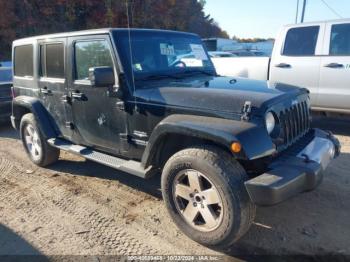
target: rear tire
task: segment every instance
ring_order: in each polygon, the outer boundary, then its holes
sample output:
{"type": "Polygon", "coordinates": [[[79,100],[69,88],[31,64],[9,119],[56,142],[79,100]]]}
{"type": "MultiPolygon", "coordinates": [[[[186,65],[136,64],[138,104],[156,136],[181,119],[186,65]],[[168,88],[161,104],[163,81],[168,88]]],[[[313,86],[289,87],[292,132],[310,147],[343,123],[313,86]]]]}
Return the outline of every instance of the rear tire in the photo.
{"type": "Polygon", "coordinates": [[[162,192],[165,203],[169,213],[176,225],[189,237],[197,242],[210,247],[221,248],[225,248],[230,246],[247,232],[254,219],[256,207],[251,201],[243,183],[248,179],[245,171],[242,167],[230,154],[225,151],[212,146],[200,146],[183,150],[177,153],[168,160],[163,170],[162,177],[162,192]]]}
{"type": "Polygon", "coordinates": [[[60,152],[61,151],[49,145],[42,133],[33,114],[29,113],[22,117],[20,125],[20,133],[22,142],[26,152],[32,162],[39,166],[44,167],[54,163],[59,159],[60,152]]]}

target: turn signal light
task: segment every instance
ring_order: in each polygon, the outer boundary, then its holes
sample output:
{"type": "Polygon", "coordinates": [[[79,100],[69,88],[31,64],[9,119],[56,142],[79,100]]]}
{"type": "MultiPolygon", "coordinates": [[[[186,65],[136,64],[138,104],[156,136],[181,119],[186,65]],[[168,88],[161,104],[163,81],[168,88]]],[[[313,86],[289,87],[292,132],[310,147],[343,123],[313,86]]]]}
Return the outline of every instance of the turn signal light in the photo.
{"type": "Polygon", "coordinates": [[[237,153],[239,153],[241,151],[242,147],[240,143],[236,142],[235,142],[231,144],[231,148],[232,152],[237,153]]]}

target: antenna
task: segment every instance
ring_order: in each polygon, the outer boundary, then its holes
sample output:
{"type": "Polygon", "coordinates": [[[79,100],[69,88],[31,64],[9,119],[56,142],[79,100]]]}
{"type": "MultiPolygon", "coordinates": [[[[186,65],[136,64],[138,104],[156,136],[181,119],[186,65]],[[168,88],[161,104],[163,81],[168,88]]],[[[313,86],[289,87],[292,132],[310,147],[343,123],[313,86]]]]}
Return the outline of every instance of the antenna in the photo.
{"type": "Polygon", "coordinates": [[[133,57],[131,41],[131,33],[130,22],[129,11],[129,7],[128,0],[125,1],[126,5],[127,23],[128,29],[129,47],[130,60],[131,64],[130,66],[131,68],[132,84],[134,100],[134,107],[136,111],[136,98],[134,94],[135,94],[136,87],[135,86],[135,80],[133,66],[133,57]]]}

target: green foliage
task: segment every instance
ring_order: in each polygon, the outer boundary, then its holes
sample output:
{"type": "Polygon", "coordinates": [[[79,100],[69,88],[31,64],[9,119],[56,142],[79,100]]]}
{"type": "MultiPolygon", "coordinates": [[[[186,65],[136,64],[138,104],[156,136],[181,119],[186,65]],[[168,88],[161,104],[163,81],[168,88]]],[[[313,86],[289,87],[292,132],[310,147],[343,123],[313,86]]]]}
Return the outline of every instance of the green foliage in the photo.
{"type": "Polygon", "coordinates": [[[111,0],[10,0],[0,0],[0,7],[1,12],[0,21],[0,60],[9,59],[11,51],[11,44],[14,39],[24,37],[35,35],[95,28],[110,27],[127,27],[128,23],[131,27],[168,29],[185,31],[197,33],[203,37],[228,37],[228,34],[220,28],[218,24],[209,16],[204,13],[203,9],[205,4],[205,0],[111,0]],[[127,18],[129,16],[129,24],[127,18]]]}

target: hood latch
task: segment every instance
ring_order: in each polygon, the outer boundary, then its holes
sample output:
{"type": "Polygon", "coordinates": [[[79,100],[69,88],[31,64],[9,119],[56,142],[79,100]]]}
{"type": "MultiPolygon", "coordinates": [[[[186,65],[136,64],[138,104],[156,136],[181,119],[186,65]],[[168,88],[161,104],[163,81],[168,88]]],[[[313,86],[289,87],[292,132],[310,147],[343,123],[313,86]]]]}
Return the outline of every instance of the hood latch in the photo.
{"type": "Polygon", "coordinates": [[[242,109],[242,113],[241,120],[244,121],[249,121],[249,117],[251,112],[252,107],[251,104],[252,104],[251,101],[246,101],[242,109]]]}

